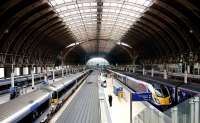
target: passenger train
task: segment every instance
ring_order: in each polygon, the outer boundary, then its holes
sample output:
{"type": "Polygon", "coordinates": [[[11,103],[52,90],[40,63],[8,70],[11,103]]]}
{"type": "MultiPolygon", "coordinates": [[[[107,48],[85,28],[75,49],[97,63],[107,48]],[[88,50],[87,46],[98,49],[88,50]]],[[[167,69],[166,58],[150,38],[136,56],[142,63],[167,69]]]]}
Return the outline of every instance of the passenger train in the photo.
{"type": "Polygon", "coordinates": [[[117,72],[115,71],[109,70],[112,74],[113,72],[114,77],[123,83],[128,87],[134,91],[138,91],[151,92],[152,94],[152,99],[151,103],[152,103],[158,106],[166,106],[170,107],[182,102],[196,95],[200,95],[200,92],[199,85],[195,83],[185,84],[182,82],[177,82],[166,80],[156,79],[156,80],[150,77],[136,75],[136,74],[127,73],[121,74],[121,72],[117,72]]]}
{"type": "MultiPolygon", "coordinates": [[[[30,86],[31,86],[32,76],[30,75],[27,75],[23,76],[17,76],[13,79],[15,79],[15,84],[17,87],[30,86]]],[[[0,79],[0,94],[8,93],[11,85],[11,79],[9,78],[5,79],[0,79]]],[[[43,82],[44,78],[45,77],[41,74],[35,74],[34,77],[35,84],[39,84],[39,83],[43,82]]],[[[61,77],[62,73],[61,74],[61,70],[59,71],[55,71],[55,78],[61,77]]],[[[49,79],[50,81],[53,77],[52,78],[52,73],[51,73],[47,74],[48,81],[49,79]]]]}
{"type": "Polygon", "coordinates": [[[55,82],[53,84],[42,87],[42,88],[24,95],[18,97],[6,103],[2,104],[0,104],[0,122],[4,123],[11,122],[9,123],[13,123],[20,122],[18,123],[30,122],[34,122],[41,118],[39,117],[44,114],[46,115],[45,118],[41,119],[41,122],[48,122],[49,118],[59,109],[66,100],[75,90],[83,81],[86,77],[90,74],[91,70],[85,70],[87,71],[77,73],[73,75],[68,76],[67,78],[63,78],[62,80],[55,82]]]}
{"type": "Polygon", "coordinates": [[[152,98],[151,102],[155,104],[156,105],[170,105],[172,102],[169,91],[164,85],[160,85],[155,83],[154,84],[148,83],[144,81],[135,79],[136,78],[126,76],[121,74],[121,75],[119,74],[115,74],[115,78],[119,80],[133,90],[133,91],[138,92],[148,92],[152,94],[152,98]]]}

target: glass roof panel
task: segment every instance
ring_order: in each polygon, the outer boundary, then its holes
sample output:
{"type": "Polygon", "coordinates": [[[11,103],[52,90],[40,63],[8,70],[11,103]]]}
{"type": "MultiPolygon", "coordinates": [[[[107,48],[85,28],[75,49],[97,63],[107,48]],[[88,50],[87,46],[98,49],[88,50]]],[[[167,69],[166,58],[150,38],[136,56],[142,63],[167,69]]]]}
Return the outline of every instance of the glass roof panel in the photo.
{"type": "Polygon", "coordinates": [[[147,9],[148,7],[152,5],[155,0],[101,0],[102,2],[97,4],[97,0],[49,0],[49,3],[63,20],[73,35],[74,38],[76,42],[92,40],[93,39],[97,39],[108,38],[116,44],[116,42],[119,42],[129,29],[143,14],[147,9]]]}

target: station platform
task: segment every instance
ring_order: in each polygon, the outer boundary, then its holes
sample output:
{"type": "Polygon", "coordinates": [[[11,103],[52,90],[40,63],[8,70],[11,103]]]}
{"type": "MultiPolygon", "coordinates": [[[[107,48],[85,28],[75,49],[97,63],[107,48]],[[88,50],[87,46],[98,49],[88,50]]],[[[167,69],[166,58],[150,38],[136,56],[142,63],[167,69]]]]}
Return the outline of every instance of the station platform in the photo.
{"type": "Polygon", "coordinates": [[[51,122],[62,123],[100,123],[100,114],[98,94],[98,76],[99,72],[95,71],[90,75],[88,77],[76,94],[74,95],[73,99],[69,102],[68,103],[66,107],[64,106],[61,112],[55,116],[51,122]]]}
{"type": "MultiPolygon", "coordinates": [[[[28,93],[32,92],[38,88],[39,88],[43,85],[41,83],[36,85],[35,84],[35,89],[31,89],[33,88],[30,86],[26,88],[21,89],[20,92],[20,96],[28,93]]],[[[6,103],[6,102],[10,101],[10,93],[6,93],[1,95],[0,96],[0,104],[6,103]]]]}
{"type": "Polygon", "coordinates": [[[93,72],[82,84],[67,102],[63,106],[58,113],[53,116],[50,123],[87,123],[130,123],[131,118],[133,123],[173,123],[166,115],[155,108],[149,103],[144,101],[130,101],[130,90],[117,80],[110,77],[109,76],[105,78],[107,84],[106,87],[101,86],[102,81],[99,72],[93,72]],[[123,96],[116,96],[113,88],[114,86],[123,87],[123,96]],[[108,101],[109,95],[112,95],[112,106],[110,106],[108,101]],[[130,103],[132,106],[132,114],[130,118],[130,103]]]}
{"type": "MultiPolygon", "coordinates": [[[[120,83],[116,80],[112,78],[106,77],[107,86],[104,90],[105,95],[107,104],[109,108],[110,115],[111,117],[112,123],[130,123],[130,94],[127,89],[126,91],[125,89],[123,90],[125,94],[123,98],[121,98],[117,96],[113,93],[113,87],[115,84],[119,84],[120,83]],[[113,100],[112,103],[112,107],[109,106],[108,95],[112,95],[113,100]]],[[[132,113],[132,119],[147,107],[142,103],[140,102],[132,102],[132,108],[133,106],[132,113]]]]}

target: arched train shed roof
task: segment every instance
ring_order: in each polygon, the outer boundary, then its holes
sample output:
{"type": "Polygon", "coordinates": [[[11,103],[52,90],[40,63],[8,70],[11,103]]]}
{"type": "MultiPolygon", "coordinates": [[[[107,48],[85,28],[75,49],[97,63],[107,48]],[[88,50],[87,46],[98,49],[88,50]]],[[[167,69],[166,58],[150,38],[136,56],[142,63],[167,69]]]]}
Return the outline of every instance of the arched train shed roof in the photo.
{"type": "Polygon", "coordinates": [[[183,58],[192,57],[193,61],[199,61],[200,37],[200,0],[143,0],[142,4],[136,2],[140,0],[66,0],[62,0],[63,4],[52,3],[60,0],[0,0],[0,65],[9,65],[13,64],[20,65],[29,65],[33,64],[37,65],[54,64],[59,60],[64,58],[66,63],[75,64],[81,64],[91,57],[96,55],[105,57],[112,63],[131,63],[136,60],[141,63],[165,63],[169,62],[173,63],[178,62],[183,58]],[[66,49],[66,47],[76,42],[80,42],[80,44],[66,49]],[[129,45],[131,47],[126,47],[122,45],[118,45],[117,42],[122,42],[129,45]],[[61,7],[69,7],[65,9],[61,7]],[[74,5],[74,8],[69,8],[74,5]],[[73,12],[78,12],[74,14],[73,12]]]}

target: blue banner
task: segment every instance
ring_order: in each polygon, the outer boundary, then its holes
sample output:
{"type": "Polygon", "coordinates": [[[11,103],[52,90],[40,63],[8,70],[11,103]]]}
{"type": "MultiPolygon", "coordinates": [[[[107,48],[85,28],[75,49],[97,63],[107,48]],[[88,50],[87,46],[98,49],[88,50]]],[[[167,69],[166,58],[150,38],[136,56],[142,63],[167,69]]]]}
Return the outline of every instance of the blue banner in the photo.
{"type": "Polygon", "coordinates": [[[152,98],[152,94],[150,93],[139,93],[135,92],[137,93],[132,93],[132,101],[150,101],[152,98]]]}

